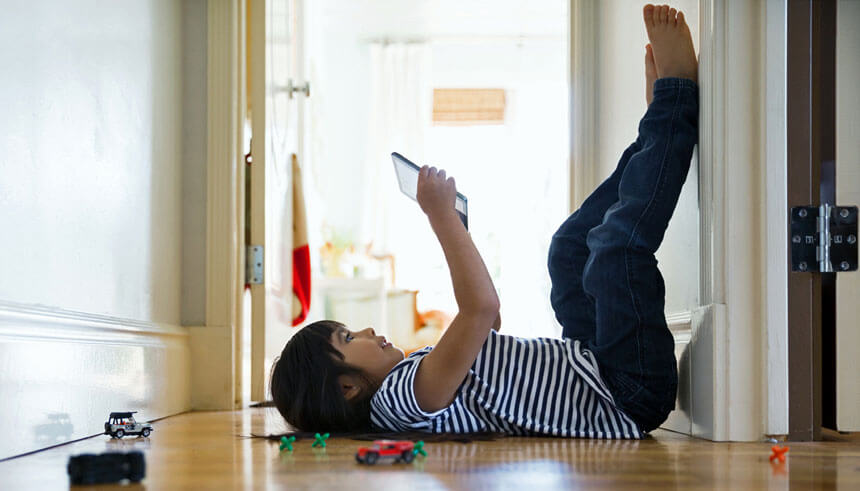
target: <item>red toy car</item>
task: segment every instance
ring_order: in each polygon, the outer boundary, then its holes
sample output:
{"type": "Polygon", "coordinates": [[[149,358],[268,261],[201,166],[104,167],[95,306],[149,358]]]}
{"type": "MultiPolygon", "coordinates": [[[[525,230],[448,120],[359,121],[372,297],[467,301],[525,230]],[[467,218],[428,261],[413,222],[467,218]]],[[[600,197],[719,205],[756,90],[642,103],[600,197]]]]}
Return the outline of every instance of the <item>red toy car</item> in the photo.
{"type": "Polygon", "coordinates": [[[409,463],[413,461],[414,457],[414,442],[407,440],[402,440],[398,441],[392,440],[376,440],[372,446],[368,447],[360,447],[355,455],[357,462],[373,465],[380,459],[385,458],[392,458],[394,463],[402,461],[409,463]]]}

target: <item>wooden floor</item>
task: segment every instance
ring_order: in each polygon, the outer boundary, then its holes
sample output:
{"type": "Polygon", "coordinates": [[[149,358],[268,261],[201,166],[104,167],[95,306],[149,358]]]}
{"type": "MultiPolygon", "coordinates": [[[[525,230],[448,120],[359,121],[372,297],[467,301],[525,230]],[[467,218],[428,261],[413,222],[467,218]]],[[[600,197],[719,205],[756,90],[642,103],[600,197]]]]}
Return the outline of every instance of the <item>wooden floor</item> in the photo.
{"type": "MultiPolygon", "coordinates": [[[[69,486],[65,466],[71,454],[142,450],[146,455],[147,475],[141,485],[126,486],[122,489],[164,489],[299,488],[311,487],[376,490],[413,489],[474,489],[478,488],[565,489],[590,488],[633,489],[683,489],[706,488],[739,489],[860,489],[860,445],[859,441],[792,443],[785,465],[769,464],[770,443],[712,443],[660,430],[644,441],[605,441],[578,439],[506,438],[491,442],[461,443],[429,443],[425,446],[428,456],[407,464],[378,464],[372,467],[357,464],[353,458],[357,448],[368,443],[342,439],[330,439],[325,449],[311,448],[311,440],[296,442],[294,452],[280,452],[276,442],[244,437],[253,433],[282,432],[280,417],[270,409],[249,409],[241,411],[188,413],[157,421],[151,437],[114,440],[107,436],[99,436],[0,463],[0,489],[59,489],[69,486]]],[[[104,490],[112,486],[102,485],[95,489],[104,490]]]]}

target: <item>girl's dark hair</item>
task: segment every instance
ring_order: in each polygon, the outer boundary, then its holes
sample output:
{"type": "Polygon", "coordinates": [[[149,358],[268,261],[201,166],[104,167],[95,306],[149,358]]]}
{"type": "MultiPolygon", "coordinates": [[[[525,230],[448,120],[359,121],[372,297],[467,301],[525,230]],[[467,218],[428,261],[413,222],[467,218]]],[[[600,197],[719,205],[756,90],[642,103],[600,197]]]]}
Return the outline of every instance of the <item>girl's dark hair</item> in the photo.
{"type": "Polygon", "coordinates": [[[344,432],[371,431],[370,418],[370,401],[375,391],[371,382],[361,369],[346,363],[342,354],[331,343],[331,334],[345,325],[335,321],[321,320],[310,324],[301,329],[288,341],[279,357],[275,360],[270,377],[270,389],[275,406],[288,423],[299,430],[307,432],[344,432]],[[345,398],[338,379],[342,375],[357,375],[365,382],[362,391],[350,401],[345,398]]]}

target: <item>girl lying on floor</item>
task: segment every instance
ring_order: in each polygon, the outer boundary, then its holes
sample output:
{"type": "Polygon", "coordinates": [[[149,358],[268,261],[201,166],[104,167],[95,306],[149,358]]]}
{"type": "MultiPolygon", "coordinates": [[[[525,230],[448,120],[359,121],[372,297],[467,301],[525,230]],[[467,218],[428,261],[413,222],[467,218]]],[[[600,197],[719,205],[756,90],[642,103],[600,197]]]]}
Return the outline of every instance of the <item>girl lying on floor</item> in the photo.
{"type": "Polygon", "coordinates": [[[302,328],[285,346],[271,373],[272,401],[289,424],[302,431],[349,432],[389,431],[444,433],[500,432],[512,435],[546,435],[599,438],[640,438],[663,422],[674,407],[677,387],[677,370],[673,339],[664,317],[665,288],[654,255],[661,242],[687,175],[698,131],[697,59],[683,14],[666,6],[645,6],[644,19],[650,42],[646,48],[647,110],[639,125],[638,139],[623,153],[616,169],[559,228],[550,244],[548,266],[552,284],[550,299],[564,337],[528,339],[499,334],[499,300],[484,263],[454,209],[455,183],[443,170],[425,166],[419,173],[418,201],[440,243],[449,267],[459,312],[437,344],[406,356],[370,328],[354,332],[338,322],[323,320],[302,328]]]}

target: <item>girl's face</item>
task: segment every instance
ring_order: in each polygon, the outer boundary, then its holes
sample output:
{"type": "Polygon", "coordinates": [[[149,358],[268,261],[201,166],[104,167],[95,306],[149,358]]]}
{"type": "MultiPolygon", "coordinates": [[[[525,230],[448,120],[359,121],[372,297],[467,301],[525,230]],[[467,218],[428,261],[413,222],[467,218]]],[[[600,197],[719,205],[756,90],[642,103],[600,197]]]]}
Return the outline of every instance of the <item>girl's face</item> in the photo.
{"type": "Polygon", "coordinates": [[[405,358],[403,351],[387,341],[384,336],[376,336],[372,327],[357,332],[353,332],[343,327],[339,327],[332,334],[331,342],[334,347],[344,355],[344,361],[349,364],[360,368],[372,379],[380,383],[396,364],[405,358]]]}

